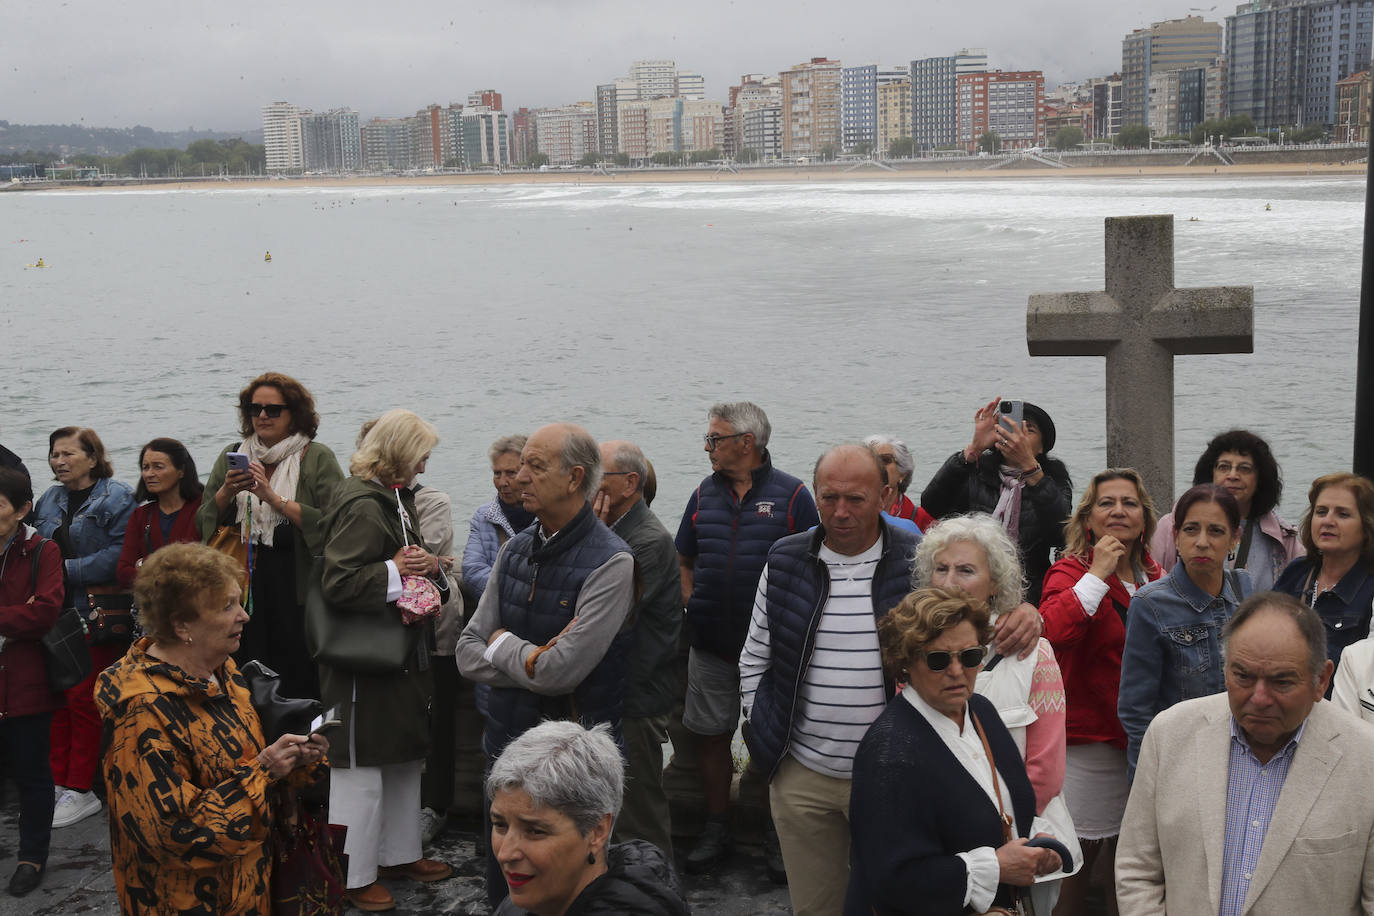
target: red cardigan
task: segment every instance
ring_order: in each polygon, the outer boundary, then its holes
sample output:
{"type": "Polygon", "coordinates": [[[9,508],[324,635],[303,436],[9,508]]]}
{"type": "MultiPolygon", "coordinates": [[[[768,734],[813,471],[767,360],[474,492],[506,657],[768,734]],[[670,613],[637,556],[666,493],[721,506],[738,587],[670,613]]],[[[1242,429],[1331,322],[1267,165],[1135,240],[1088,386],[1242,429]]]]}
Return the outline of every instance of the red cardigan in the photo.
{"type": "MultiPolygon", "coordinates": [[[[1045,622],[1044,637],[1050,641],[1063,675],[1067,708],[1066,733],[1068,745],[1104,742],[1125,750],[1128,738],[1119,720],[1117,710],[1125,634],[1124,623],[1113,604],[1113,600],[1129,607],[1130,595],[1116,574],[1106,579],[1109,590],[1093,616],[1086,615],[1073,588],[1091,568],[1091,552],[1088,557],[1067,556],[1056,562],[1045,575],[1040,610],[1045,622]]],[[[1145,574],[1151,582],[1163,573],[1147,552],[1144,556],[1145,574]]]]}
{"type": "Polygon", "coordinates": [[[64,600],[63,563],[60,548],[49,539],[39,555],[37,588],[32,582],[33,553],[38,547],[40,536],[31,529],[21,528],[6,552],[0,577],[0,634],[6,641],[0,652],[0,719],[51,712],[66,705],[63,693],[51,691],[48,686],[46,661],[39,641],[55,624],[64,600]]]}
{"type": "Polygon", "coordinates": [[[170,541],[164,541],[158,516],[158,505],[155,500],[143,504],[133,509],[123,541],[123,547],[117,566],[117,583],[124,588],[130,588],[141,562],[152,552],[168,543],[199,542],[201,538],[196,523],[196,516],[200,506],[202,497],[198,497],[186,503],[178,513],[172,527],[170,541]]]}

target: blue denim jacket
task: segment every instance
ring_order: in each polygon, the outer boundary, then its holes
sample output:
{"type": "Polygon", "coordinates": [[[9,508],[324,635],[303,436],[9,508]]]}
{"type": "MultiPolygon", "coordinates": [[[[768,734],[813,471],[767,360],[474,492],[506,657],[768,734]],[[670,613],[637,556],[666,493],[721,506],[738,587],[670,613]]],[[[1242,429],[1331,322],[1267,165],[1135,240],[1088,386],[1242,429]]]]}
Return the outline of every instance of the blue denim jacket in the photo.
{"type": "Polygon", "coordinates": [[[1189,578],[1183,564],[1179,563],[1164,577],[1139,588],[1129,605],[1117,712],[1128,738],[1127,758],[1132,774],[1146,729],[1158,713],[1184,700],[1221,693],[1225,688],[1221,649],[1221,630],[1242,599],[1252,591],[1250,574],[1244,570],[1232,571],[1224,578],[1221,596],[1208,595],[1189,578]],[[1233,576],[1239,580],[1241,595],[1236,595],[1233,576]]]}
{"type": "MultiPolygon", "coordinates": [[[[129,519],[136,503],[132,489],[124,483],[107,478],[97,480],[89,498],[73,517],[68,536],[77,556],[64,559],[64,574],[69,587],[69,602],[80,610],[86,610],[89,603],[83,586],[115,584],[116,569],[129,519]]],[[[42,536],[50,538],[61,523],[67,507],[69,491],[60,484],[51,487],[38,499],[34,508],[34,525],[42,536]]]]}

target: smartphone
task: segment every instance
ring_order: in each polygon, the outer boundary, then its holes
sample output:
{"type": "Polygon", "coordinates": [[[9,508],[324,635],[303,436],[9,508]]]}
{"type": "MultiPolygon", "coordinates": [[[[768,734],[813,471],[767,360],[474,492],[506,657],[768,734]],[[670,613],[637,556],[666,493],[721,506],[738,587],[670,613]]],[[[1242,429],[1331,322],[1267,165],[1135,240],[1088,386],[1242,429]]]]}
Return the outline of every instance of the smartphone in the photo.
{"type": "Polygon", "coordinates": [[[337,712],[337,708],[332,707],[311,722],[311,735],[318,734],[324,734],[333,729],[342,725],[342,721],[338,717],[337,712]]]}
{"type": "Polygon", "coordinates": [[[248,455],[244,453],[235,451],[225,453],[229,471],[240,471],[247,472],[250,468],[250,459],[248,455]]]}
{"type": "Polygon", "coordinates": [[[1002,400],[999,405],[999,424],[1012,431],[1019,431],[1024,418],[1023,402],[1019,400],[1002,400]]]}

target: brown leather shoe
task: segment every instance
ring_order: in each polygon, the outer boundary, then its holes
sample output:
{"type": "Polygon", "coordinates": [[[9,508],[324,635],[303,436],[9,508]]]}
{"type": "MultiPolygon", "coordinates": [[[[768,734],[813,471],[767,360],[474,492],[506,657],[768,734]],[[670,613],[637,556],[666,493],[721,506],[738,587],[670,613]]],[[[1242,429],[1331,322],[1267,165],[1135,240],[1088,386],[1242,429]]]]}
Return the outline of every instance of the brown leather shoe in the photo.
{"type": "Polygon", "coordinates": [[[433,882],[448,878],[452,875],[452,867],[442,862],[425,858],[421,858],[409,864],[390,866],[381,866],[377,869],[379,878],[396,879],[404,878],[420,882],[433,882]]]}
{"type": "Polygon", "coordinates": [[[355,889],[346,889],[345,898],[346,903],[361,910],[371,912],[382,912],[395,909],[396,903],[390,892],[378,882],[374,882],[364,887],[355,889]]]}

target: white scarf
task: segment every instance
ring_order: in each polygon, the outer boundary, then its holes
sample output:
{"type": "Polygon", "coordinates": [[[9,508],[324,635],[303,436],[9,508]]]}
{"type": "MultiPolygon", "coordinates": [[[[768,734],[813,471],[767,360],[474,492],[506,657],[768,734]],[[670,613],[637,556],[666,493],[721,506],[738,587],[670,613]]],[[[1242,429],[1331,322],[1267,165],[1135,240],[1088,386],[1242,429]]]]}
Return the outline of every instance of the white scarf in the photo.
{"type": "MultiPolygon", "coordinates": [[[[266,465],[276,465],[269,480],[272,490],[284,501],[296,500],[300,474],[301,457],[310,440],[305,434],[297,433],[283,439],[270,448],[262,444],[257,435],[252,435],[241,443],[239,450],[247,454],[250,459],[266,465]]],[[[253,500],[250,491],[239,492],[237,499],[238,505],[236,520],[242,527],[246,516],[251,516],[251,534],[256,542],[269,547],[274,546],[274,534],[276,527],[288,520],[262,499],[253,500]]]]}

